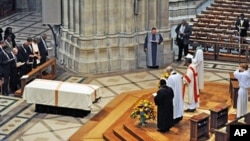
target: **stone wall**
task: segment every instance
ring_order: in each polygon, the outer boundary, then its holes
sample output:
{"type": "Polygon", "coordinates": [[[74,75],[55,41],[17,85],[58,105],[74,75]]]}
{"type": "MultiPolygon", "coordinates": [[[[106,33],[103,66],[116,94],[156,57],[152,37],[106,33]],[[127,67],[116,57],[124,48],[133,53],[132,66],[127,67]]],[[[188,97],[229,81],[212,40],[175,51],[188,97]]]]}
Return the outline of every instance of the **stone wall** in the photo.
{"type": "Polygon", "coordinates": [[[163,36],[164,40],[162,45],[163,47],[162,52],[161,67],[164,67],[173,61],[173,53],[171,43],[168,7],[168,0],[138,0],[139,6],[139,11],[138,16],[134,14],[134,0],[62,0],[62,13],[63,15],[62,20],[61,39],[57,54],[60,61],[64,66],[74,71],[84,73],[102,73],[120,71],[129,71],[141,68],[146,68],[146,63],[145,54],[143,50],[144,40],[147,32],[150,31],[152,27],[156,27],[163,36]]]}

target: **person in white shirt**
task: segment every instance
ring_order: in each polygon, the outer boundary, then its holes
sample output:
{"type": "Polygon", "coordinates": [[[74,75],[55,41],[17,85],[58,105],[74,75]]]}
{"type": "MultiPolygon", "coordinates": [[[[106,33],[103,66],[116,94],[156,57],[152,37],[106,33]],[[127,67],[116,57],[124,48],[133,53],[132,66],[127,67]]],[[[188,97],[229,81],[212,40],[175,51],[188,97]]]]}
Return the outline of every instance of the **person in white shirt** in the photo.
{"type": "Polygon", "coordinates": [[[198,44],[200,43],[194,42],[193,45],[194,48],[196,48],[196,51],[193,59],[192,62],[196,68],[196,69],[198,73],[198,82],[199,90],[205,89],[204,88],[204,63],[203,48],[198,44]]]}
{"type": "Polygon", "coordinates": [[[239,84],[238,96],[237,101],[237,112],[236,116],[239,117],[240,117],[248,113],[248,88],[250,88],[250,73],[248,69],[248,64],[244,63],[241,63],[238,69],[234,71],[234,77],[238,80],[239,84]]]}
{"type": "Polygon", "coordinates": [[[173,111],[174,111],[173,115],[174,121],[175,123],[179,123],[182,120],[183,116],[183,98],[182,87],[183,83],[182,79],[182,75],[175,71],[174,70],[172,66],[168,66],[166,69],[169,74],[170,74],[168,78],[167,85],[168,86],[172,88],[174,93],[173,105],[174,109],[173,111]]]}
{"type": "Polygon", "coordinates": [[[39,39],[38,38],[34,38],[31,45],[33,50],[32,50],[34,55],[35,55],[33,66],[34,69],[37,65],[38,64],[40,63],[40,57],[41,59],[40,52],[38,46],[39,39]]]}
{"type": "Polygon", "coordinates": [[[179,50],[178,53],[178,57],[176,61],[181,61],[182,56],[183,52],[184,49],[184,55],[185,57],[188,53],[189,38],[192,33],[192,29],[189,25],[186,20],[182,20],[182,23],[177,26],[175,30],[175,31],[177,35],[176,39],[178,46],[179,50]]]}

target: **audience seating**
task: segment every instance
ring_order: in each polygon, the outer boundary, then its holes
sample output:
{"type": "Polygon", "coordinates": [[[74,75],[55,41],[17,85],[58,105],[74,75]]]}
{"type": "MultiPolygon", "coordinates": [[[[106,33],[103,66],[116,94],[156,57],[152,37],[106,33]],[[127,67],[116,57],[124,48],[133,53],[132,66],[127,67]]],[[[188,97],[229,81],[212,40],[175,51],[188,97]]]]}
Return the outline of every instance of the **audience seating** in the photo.
{"type": "MultiPolygon", "coordinates": [[[[211,54],[218,60],[222,59],[229,61],[235,60],[234,61],[238,60],[238,56],[243,60],[248,62],[248,53],[239,55],[238,47],[239,47],[239,36],[235,26],[236,19],[240,16],[241,13],[244,13],[246,18],[250,18],[250,2],[246,1],[232,1],[214,0],[216,1],[199,14],[196,15],[195,22],[193,20],[193,32],[191,38],[192,41],[202,41],[199,43],[212,52],[214,51],[214,54],[211,54]],[[209,43],[213,41],[214,42],[218,42],[217,44],[209,43]],[[211,46],[216,47],[211,49],[211,46]],[[235,58],[229,58],[233,56],[235,58]]],[[[250,40],[243,38],[240,42],[245,49],[243,50],[249,50],[246,43],[250,43],[250,40]]],[[[247,31],[248,35],[250,36],[250,31],[247,31]]]]}

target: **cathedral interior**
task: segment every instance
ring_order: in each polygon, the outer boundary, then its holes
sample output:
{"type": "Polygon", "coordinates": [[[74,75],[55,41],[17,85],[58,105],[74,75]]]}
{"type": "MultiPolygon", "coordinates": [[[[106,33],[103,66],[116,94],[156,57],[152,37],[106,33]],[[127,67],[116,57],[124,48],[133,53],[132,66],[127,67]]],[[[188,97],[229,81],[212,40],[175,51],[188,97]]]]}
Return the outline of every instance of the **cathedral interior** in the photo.
{"type": "MultiPolygon", "coordinates": [[[[111,107],[120,102],[121,99],[125,99],[124,95],[129,92],[137,92],[149,89],[150,90],[157,88],[160,77],[168,65],[172,65],[177,72],[184,74],[187,68],[184,65],[184,61],[176,62],[178,48],[174,42],[176,36],[174,31],[177,25],[185,18],[192,26],[194,18],[195,19],[210,7],[214,7],[219,3],[223,3],[223,0],[146,0],[130,0],[126,1],[110,0],[103,1],[93,0],[20,0],[0,0],[0,28],[12,27],[16,38],[16,44],[22,44],[29,37],[39,37],[43,34],[48,34],[47,43],[49,50],[48,59],[56,58],[56,76],[54,80],[73,83],[88,84],[100,86],[101,94],[101,99],[92,105],[91,112],[83,118],[79,117],[61,115],[55,114],[35,112],[35,104],[26,102],[22,97],[18,97],[13,93],[8,96],[0,95],[0,140],[5,141],[64,141],[68,140],[72,141],[83,140],[128,140],[118,136],[113,138],[108,134],[110,129],[105,130],[107,125],[104,121],[113,119],[107,119],[107,114],[111,107]],[[158,69],[147,68],[146,63],[146,56],[143,50],[145,37],[152,27],[156,27],[158,32],[163,35],[163,40],[161,54],[161,63],[158,69]],[[99,127],[95,122],[100,122],[99,127]]],[[[243,59],[235,59],[231,61],[227,58],[219,57],[215,59],[210,57],[205,58],[204,65],[204,74],[205,88],[201,92],[201,106],[193,113],[184,113],[182,121],[166,133],[160,133],[156,131],[156,121],[150,121],[148,126],[142,127],[149,137],[157,136],[156,140],[190,140],[191,136],[191,127],[190,118],[196,115],[203,113],[210,114],[211,108],[215,107],[219,104],[224,104],[228,105],[228,123],[236,118],[236,109],[233,105],[235,101],[230,97],[231,89],[231,79],[229,73],[235,71],[241,61],[245,59],[243,55],[243,59]]],[[[209,137],[205,140],[212,141],[216,138],[214,132],[208,131],[209,137]]],[[[127,101],[128,107],[133,107],[133,98],[127,101]]],[[[239,0],[226,0],[225,5],[233,1],[235,6],[239,0]]],[[[139,140],[138,138],[134,138],[127,135],[130,140],[139,140]]],[[[117,121],[119,121],[118,115],[123,115],[117,111],[117,121]]],[[[123,112],[125,113],[131,110],[125,108],[123,112]]],[[[129,119],[134,124],[136,124],[135,120],[129,119]]],[[[127,120],[127,118],[121,118],[120,120],[127,120]]],[[[245,15],[250,14],[247,10],[245,15]]],[[[136,132],[141,133],[137,128],[136,132]]]]}

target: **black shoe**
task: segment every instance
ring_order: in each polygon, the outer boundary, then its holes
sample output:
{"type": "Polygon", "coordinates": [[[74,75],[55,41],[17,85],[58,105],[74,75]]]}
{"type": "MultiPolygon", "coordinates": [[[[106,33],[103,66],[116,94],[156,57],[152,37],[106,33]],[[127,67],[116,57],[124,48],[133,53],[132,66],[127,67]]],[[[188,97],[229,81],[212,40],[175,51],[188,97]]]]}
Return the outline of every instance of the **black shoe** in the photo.
{"type": "Polygon", "coordinates": [[[159,129],[156,130],[163,133],[166,132],[168,132],[170,130],[168,129],[165,130],[159,129]]]}
{"type": "Polygon", "coordinates": [[[44,75],[48,75],[49,74],[45,71],[41,73],[44,75]]]}
{"type": "Polygon", "coordinates": [[[176,61],[181,61],[181,59],[176,59],[176,61]]]}
{"type": "Polygon", "coordinates": [[[184,112],[195,112],[197,110],[195,109],[188,109],[184,110],[184,112]]]}

